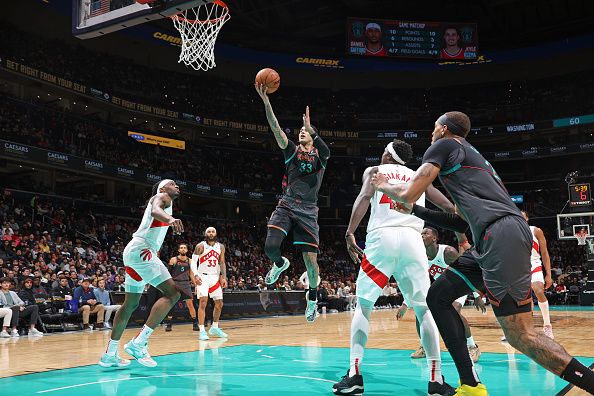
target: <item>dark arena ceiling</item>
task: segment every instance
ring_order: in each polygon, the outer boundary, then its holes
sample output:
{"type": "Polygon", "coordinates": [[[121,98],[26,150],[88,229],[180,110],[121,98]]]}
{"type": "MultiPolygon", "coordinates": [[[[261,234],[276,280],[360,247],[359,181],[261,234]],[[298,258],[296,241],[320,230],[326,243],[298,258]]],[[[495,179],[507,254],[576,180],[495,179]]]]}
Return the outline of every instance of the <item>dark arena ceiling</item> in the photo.
{"type": "Polygon", "coordinates": [[[231,9],[232,20],[221,30],[220,41],[248,48],[271,51],[308,51],[320,54],[335,55],[345,55],[345,33],[347,17],[362,17],[417,21],[477,22],[479,31],[479,45],[482,50],[496,50],[520,47],[574,36],[594,30],[594,1],[588,0],[491,0],[423,2],[378,0],[337,0],[327,1],[295,0],[225,0],[231,9]]]}

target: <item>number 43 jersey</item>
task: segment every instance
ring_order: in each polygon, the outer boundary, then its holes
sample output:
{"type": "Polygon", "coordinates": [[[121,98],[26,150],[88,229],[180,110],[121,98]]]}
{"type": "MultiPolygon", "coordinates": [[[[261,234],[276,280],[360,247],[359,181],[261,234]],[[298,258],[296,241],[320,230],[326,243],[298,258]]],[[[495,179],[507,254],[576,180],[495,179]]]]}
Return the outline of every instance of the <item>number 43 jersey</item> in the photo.
{"type": "Polygon", "coordinates": [[[217,242],[211,246],[206,241],[201,242],[204,248],[202,253],[199,257],[198,275],[203,274],[216,275],[220,275],[220,263],[219,261],[221,253],[221,245],[217,242]]]}
{"type": "MultiPolygon", "coordinates": [[[[376,191],[373,196],[371,202],[371,213],[367,229],[368,233],[383,227],[410,227],[421,233],[424,226],[424,221],[412,215],[400,213],[394,209],[394,201],[380,191],[376,191]]],[[[386,175],[390,184],[398,184],[409,183],[415,171],[405,166],[396,164],[383,164],[378,166],[378,171],[386,175]]],[[[417,205],[425,206],[425,193],[416,202],[417,205]]]]}

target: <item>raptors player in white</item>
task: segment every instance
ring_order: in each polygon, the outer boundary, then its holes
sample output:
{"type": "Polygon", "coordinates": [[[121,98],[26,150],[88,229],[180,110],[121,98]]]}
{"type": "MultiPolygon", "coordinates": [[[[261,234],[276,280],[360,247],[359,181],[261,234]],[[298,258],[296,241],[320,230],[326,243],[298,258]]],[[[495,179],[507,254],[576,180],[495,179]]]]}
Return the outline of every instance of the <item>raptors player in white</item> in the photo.
{"type": "MultiPolygon", "coordinates": [[[[552,327],[550,320],[549,304],[545,294],[545,290],[552,286],[552,282],[550,258],[548,252],[546,239],[543,232],[540,228],[534,226],[530,226],[533,236],[533,240],[531,258],[531,271],[532,275],[531,284],[532,289],[537,298],[539,307],[542,313],[543,321],[543,333],[553,340],[554,338],[552,327]],[[543,265],[546,272],[546,275],[543,274],[543,265]]],[[[528,223],[529,218],[528,213],[524,211],[521,212],[528,223]]]]}
{"type": "Polygon", "coordinates": [[[169,272],[158,256],[159,251],[170,226],[175,234],[180,234],[184,231],[182,221],[172,216],[172,209],[173,201],[180,196],[180,189],[173,180],[166,179],[153,186],[152,195],[144,212],[141,224],[124,250],[123,257],[126,272],[125,287],[125,301],[117,312],[114,319],[111,336],[108,346],[99,363],[102,367],[121,367],[129,365],[130,361],[119,357],[118,352],[119,341],[132,314],[138,306],[146,285],[152,285],[161,291],[163,296],[155,302],[145,324],[137,335],[124,346],[124,350],[133,357],[141,364],[147,367],[153,367],[157,365],[148,352],[148,340],[153,331],[161,322],[180,297],[180,293],[176,288],[169,272]]]}
{"type": "MultiPolygon", "coordinates": [[[[435,228],[426,226],[423,230],[421,234],[426,251],[429,267],[429,274],[435,281],[447,270],[450,265],[457,261],[462,254],[471,247],[464,234],[457,234],[459,245],[458,250],[451,246],[443,244],[438,244],[439,234],[435,228]]],[[[459,314],[464,326],[465,335],[467,340],[467,346],[472,361],[476,363],[480,357],[480,350],[472,335],[469,323],[463,315],[461,311],[464,306],[467,299],[467,294],[453,301],[453,306],[459,314]]],[[[485,314],[486,308],[482,299],[478,293],[474,290],[474,306],[485,314]]],[[[398,310],[396,315],[398,320],[404,316],[408,308],[406,301],[398,310]]],[[[416,358],[425,357],[423,346],[410,357],[416,358]]]]}
{"type": "Polygon", "coordinates": [[[196,245],[191,262],[191,275],[196,285],[196,292],[199,299],[198,321],[199,325],[199,340],[209,340],[208,334],[215,337],[224,338],[229,336],[219,328],[219,321],[223,305],[223,289],[227,287],[225,256],[225,246],[217,241],[217,230],[213,227],[208,227],[205,232],[205,240],[196,245]],[[213,323],[207,335],[205,328],[205,313],[209,295],[214,301],[213,323]]]}
{"type": "MultiPolygon", "coordinates": [[[[349,225],[345,236],[348,253],[355,262],[361,264],[356,287],[357,305],[351,326],[350,368],[340,382],[333,385],[333,393],[340,395],[361,395],[364,390],[363,379],[360,368],[368,335],[370,315],[374,304],[391,277],[394,277],[405,299],[413,308],[420,324],[421,341],[426,352],[430,375],[428,387],[428,395],[451,395],[455,390],[445,382],[441,372],[441,361],[439,345],[439,333],[426,303],[426,298],[430,283],[427,273],[428,265],[421,234],[424,222],[419,219],[412,219],[393,210],[394,202],[380,192],[375,192],[369,181],[378,170],[387,176],[391,184],[408,183],[415,172],[404,165],[413,158],[412,147],[399,139],[388,144],[382,156],[380,166],[367,168],[364,173],[361,190],[353,206],[349,225]],[[371,213],[368,224],[365,251],[361,250],[355,240],[354,233],[369,208],[371,202],[371,213]]],[[[427,198],[440,207],[449,211],[454,212],[454,206],[435,188],[431,187],[427,191],[427,198]]],[[[424,194],[417,203],[423,204],[425,200],[424,194]]]]}

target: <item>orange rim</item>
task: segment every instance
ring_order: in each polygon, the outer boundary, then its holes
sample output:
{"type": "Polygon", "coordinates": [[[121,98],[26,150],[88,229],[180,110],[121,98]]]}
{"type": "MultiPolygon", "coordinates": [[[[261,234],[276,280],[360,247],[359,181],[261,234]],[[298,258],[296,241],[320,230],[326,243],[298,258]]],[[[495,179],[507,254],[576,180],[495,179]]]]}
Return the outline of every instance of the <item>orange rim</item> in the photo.
{"type": "Polygon", "coordinates": [[[182,12],[181,12],[170,17],[172,19],[176,19],[180,21],[185,21],[189,23],[196,24],[203,24],[216,23],[224,19],[228,16],[229,12],[228,6],[221,0],[215,0],[210,4],[215,4],[225,9],[224,14],[218,18],[208,20],[204,21],[198,20],[188,19],[182,16],[182,12]]]}

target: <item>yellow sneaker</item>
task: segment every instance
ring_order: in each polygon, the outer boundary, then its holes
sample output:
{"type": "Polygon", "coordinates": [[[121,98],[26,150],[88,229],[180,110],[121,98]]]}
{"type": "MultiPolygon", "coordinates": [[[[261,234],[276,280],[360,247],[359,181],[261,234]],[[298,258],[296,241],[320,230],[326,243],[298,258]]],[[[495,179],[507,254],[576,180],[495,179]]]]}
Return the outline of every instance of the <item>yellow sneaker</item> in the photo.
{"type": "Polygon", "coordinates": [[[460,385],[456,390],[455,396],[489,396],[489,394],[484,384],[480,383],[475,387],[472,387],[468,385],[460,385]]]}

